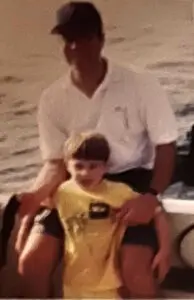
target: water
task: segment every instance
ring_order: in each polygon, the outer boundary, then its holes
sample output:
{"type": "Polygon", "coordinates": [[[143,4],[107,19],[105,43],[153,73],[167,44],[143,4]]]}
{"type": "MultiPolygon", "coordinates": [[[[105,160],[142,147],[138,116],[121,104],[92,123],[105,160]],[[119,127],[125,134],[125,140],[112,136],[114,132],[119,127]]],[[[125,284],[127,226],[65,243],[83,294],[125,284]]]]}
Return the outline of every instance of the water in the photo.
{"type": "MultiPolygon", "coordinates": [[[[0,64],[1,68],[0,83],[0,199],[6,199],[10,194],[27,189],[32,183],[41,165],[41,160],[38,145],[38,135],[36,117],[37,102],[43,89],[64,72],[65,65],[62,61],[60,43],[46,34],[53,23],[53,10],[65,1],[54,1],[42,0],[38,9],[36,1],[26,0],[16,0],[19,2],[8,0],[2,0],[0,4],[0,64]]],[[[98,5],[106,18],[107,39],[106,54],[125,65],[132,64],[138,68],[144,68],[158,76],[169,97],[177,116],[179,131],[179,144],[185,143],[185,133],[194,122],[194,23],[191,19],[190,1],[156,0],[149,0],[123,1],[123,5],[118,7],[118,0],[99,1],[94,1],[98,5]]]]}

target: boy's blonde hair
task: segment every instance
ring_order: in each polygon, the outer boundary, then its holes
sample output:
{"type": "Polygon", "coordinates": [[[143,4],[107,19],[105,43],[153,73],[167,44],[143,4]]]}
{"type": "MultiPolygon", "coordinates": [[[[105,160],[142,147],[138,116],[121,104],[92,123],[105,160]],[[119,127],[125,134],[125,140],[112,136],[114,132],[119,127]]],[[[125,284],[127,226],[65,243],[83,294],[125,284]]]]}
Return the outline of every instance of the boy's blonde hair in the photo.
{"type": "Polygon", "coordinates": [[[77,134],[74,134],[66,141],[65,146],[65,159],[68,160],[72,158],[77,159],[92,160],[96,160],[106,162],[108,161],[110,153],[110,149],[109,144],[105,137],[101,134],[95,133],[81,133],[77,134]]]}

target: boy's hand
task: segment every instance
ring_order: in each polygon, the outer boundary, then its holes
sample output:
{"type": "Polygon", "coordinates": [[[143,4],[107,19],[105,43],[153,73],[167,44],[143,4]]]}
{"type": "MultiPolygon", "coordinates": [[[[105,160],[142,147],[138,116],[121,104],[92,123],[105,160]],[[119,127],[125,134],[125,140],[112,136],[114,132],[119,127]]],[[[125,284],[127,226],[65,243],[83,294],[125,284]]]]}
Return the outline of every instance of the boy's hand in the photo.
{"type": "Polygon", "coordinates": [[[171,254],[170,256],[170,251],[166,249],[160,249],[156,255],[155,256],[152,263],[152,270],[157,272],[157,279],[158,279],[160,283],[164,280],[166,276],[169,271],[171,264],[170,265],[170,260],[171,254]]]}

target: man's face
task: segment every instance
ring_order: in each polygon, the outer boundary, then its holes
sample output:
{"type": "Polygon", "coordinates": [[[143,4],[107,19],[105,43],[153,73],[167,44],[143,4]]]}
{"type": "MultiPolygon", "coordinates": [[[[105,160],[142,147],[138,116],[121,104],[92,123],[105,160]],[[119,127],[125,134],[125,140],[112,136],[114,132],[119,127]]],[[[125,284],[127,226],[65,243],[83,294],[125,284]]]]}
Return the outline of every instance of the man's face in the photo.
{"type": "Polygon", "coordinates": [[[99,184],[107,170],[106,163],[102,161],[94,160],[74,159],[70,159],[68,162],[68,170],[70,173],[72,178],[80,185],[86,188],[92,188],[99,184]]]}
{"type": "Polygon", "coordinates": [[[103,46],[103,39],[101,39],[97,37],[92,37],[90,38],[80,38],[73,42],[65,42],[64,51],[65,57],[69,65],[75,66],[82,69],[94,63],[99,60],[103,46]]]}

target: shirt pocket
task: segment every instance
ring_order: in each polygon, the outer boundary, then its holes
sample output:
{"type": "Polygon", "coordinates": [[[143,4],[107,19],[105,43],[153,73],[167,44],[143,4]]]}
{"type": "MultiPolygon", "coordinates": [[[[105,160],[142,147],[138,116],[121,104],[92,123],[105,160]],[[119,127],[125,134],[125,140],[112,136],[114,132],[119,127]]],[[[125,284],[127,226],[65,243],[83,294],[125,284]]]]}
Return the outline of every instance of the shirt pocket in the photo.
{"type": "Polygon", "coordinates": [[[118,141],[121,142],[127,139],[128,139],[130,131],[130,127],[128,110],[126,106],[120,106],[118,105],[112,108],[107,109],[105,109],[103,113],[100,117],[97,126],[97,130],[103,134],[110,138],[118,141]]]}

